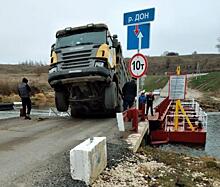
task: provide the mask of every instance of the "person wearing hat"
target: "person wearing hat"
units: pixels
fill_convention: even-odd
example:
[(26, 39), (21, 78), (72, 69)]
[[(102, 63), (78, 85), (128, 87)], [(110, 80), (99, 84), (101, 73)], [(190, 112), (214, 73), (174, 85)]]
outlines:
[[(29, 85), (28, 84), (28, 79), (24, 78), (23, 78), (21, 83), (18, 86), (18, 93), (21, 98), (22, 104), (23, 116), (25, 116), (25, 119), (30, 119), (28, 120), (32, 119), (30, 117), (31, 107), (32, 109), (30, 97), (31, 89)], [(26, 109), (27, 107), (27, 111), (26, 113)]]

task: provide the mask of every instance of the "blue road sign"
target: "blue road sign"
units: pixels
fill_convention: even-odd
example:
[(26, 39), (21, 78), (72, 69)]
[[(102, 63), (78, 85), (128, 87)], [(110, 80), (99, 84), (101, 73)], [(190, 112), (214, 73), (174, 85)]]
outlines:
[(148, 9), (137, 11), (126, 13), (124, 13), (124, 25), (128, 25), (133, 24), (146, 22), (153, 21), (155, 16), (155, 8), (152, 8)]
[(145, 23), (147, 24), (144, 24), (128, 26), (127, 35), (127, 49), (129, 50), (140, 49), (149, 48), (150, 30), (150, 23)]

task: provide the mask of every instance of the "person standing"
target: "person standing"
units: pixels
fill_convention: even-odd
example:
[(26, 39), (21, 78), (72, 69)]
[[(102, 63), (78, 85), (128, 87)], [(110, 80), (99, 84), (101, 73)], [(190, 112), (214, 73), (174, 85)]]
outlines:
[(123, 105), (124, 111), (133, 106), (136, 95), (137, 90), (137, 86), (135, 82), (135, 80), (131, 80), (130, 82), (126, 82), (122, 89), (123, 99)]
[(146, 113), (148, 116), (149, 107), (150, 109), (152, 117), (153, 115), (153, 106), (154, 96), (151, 91), (147, 96), (147, 109)]
[(145, 93), (146, 92), (142, 91), (140, 96), (139, 97), (139, 108), (140, 110), (144, 108), (142, 107), (144, 107), (146, 103), (146, 98)]
[[(31, 120), (30, 114), (32, 106), (31, 107), (31, 102), (30, 97), (31, 89), (29, 85), (28, 84), (28, 80), (29, 79), (23, 78), (21, 83), (18, 86), (18, 93), (21, 98), (22, 104), (23, 115), (25, 116), (25, 119), (27, 119)], [(26, 110), (27, 107), (27, 112)]]

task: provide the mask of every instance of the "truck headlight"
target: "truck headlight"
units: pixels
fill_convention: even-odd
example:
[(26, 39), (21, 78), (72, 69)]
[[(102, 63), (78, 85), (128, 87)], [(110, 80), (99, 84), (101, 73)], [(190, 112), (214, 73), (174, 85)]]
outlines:
[(50, 69), (49, 72), (50, 73), (58, 72), (57, 71), (57, 67), (54, 67)]
[(95, 67), (104, 67), (104, 62), (102, 61), (96, 61), (95, 63)]

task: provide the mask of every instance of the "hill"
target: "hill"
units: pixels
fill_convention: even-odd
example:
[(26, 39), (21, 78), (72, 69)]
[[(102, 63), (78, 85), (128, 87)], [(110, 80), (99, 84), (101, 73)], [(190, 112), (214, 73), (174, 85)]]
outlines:
[(154, 91), (155, 89), (159, 89), (164, 87), (167, 84), (168, 80), (168, 76), (162, 75), (148, 75), (150, 76), (146, 76), (144, 83), (144, 85), (142, 89), (143, 89), (148, 92), (150, 91)]
[(189, 86), (200, 91), (205, 92), (212, 92), (213, 94), (218, 93), (220, 94), (220, 70), (219, 72), (215, 72), (209, 73), (206, 75), (200, 76), (196, 78), (195, 77), (191, 79), (190, 78)]
[(188, 86), (192, 88), (200, 91), (203, 93), (203, 97), (199, 99), (200, 102), (202, 106), (203, 107), (211, 111), (213, 111), (213, 109), (215, 109), (214, 111), (220, 111), (220, 72), (212, 72), (205, 75), (195, 78), (190, 79)]
[[(180, 65), (181, 67), (181, 71), (187, 73), (196, 73), (198, 70), (201, 74), (203, 72), (207, 72), (220, 71), (220, 54), (196, 54), (194, 55), (171, 56), (165, 56), (151, 57), (147, 57), (149, 62), (148, 64), (149, 66), (147, 74), (152, 75), (163, 75), (170, 72), (175, 72), (177, 66)], [(126, 58), (127, 63), (129, 60), (129, 58)]]

